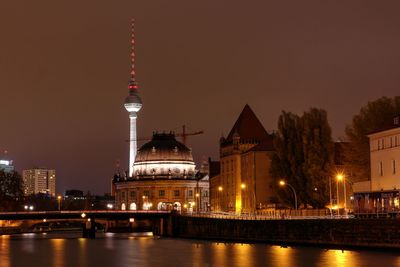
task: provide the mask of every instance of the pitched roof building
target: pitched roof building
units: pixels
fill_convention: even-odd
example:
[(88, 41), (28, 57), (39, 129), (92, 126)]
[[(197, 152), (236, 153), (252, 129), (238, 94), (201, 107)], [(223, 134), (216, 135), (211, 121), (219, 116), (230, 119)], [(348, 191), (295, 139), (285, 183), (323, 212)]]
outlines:
[(272, 189), (272, 179), (269, 172), (271, 162), (270, 157), (274, 153), (273, 140), (273, 136), (267, 132), (249, 105), (246, 105), (226, 138), (221, 138), (220, 143), (220, 172), (210, 177), (211, 207), (214, 211), (247, 212), (253, 212), (258, 209), (264, 208), (275, 201), (275, 195)]

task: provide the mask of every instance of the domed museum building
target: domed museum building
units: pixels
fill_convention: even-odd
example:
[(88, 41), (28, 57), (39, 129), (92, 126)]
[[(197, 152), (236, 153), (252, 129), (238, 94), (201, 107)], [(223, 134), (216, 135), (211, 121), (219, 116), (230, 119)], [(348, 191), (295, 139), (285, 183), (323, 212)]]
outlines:
[(125, 210), (174, 210), (191, 212), (194, 211), (207, 211), (209, 206), (209, 185), (208, 176), (197, 171), (193, 158), (191, 150), (183, 144), (175, 139), (174, 133), (154, 133), (151, 141), (143, 145), (137, 152), (133, 167), (133, 174), (129, 177), (123, 177), (116, 175), (113, 182), (115, 189), (116, 202), (118, 209)]

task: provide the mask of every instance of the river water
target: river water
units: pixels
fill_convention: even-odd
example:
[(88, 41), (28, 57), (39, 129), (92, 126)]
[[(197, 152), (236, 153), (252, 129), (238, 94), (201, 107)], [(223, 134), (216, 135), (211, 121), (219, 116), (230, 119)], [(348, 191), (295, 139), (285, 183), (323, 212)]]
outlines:
[(81, 266), (137, 266), (150, 267), (187, 266), (200, 267), (215, 266), (222, 267), (226, 266), (233, 267), (268, 266), (284, 267), (305, 266), (376, 266), (380, 267), (393, 266), (400, 266), (400, 253), (391, 252), (357, 251), (326, 249), (311, 247), (284, 247), (260, 244), (220, 243), (207, 241), (159, 238), (150, 235), (120, 234), (113, 234), (109, 233), (98, 235), (96, 239), (83, 239), (77, 234), (28, 234), (8, 236), (0, 236), (0, 267), (20, 266), (25, 267), (44, 266), (48, 267)]

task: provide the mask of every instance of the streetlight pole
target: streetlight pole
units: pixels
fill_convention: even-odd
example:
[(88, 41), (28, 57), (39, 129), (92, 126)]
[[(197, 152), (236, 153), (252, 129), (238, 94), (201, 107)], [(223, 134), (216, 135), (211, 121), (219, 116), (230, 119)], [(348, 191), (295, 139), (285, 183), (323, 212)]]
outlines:
[(338, 177), (340, 176), (337, 176), (336, 183), (337, 181), (336, 188), (337, 190), (336, 203), (338, 214), (339, 216), (339, 179)]
[(339, 181), (343, 181), (344, 187), (344, 215), (346, 212), (346, 191), (345, 182), (345, 178), (343, 174), (338, 174), (336, 178), (337, 178), (337, 200), (339, 205)]
[(246, 184), (242, 183), (241, 186), (242, 191), (241, 198), (241, 211), (239, 212), (243, 213), (244, 200), (243, 193), (243, 192), (246, 188)]
[(347, 202), (346, 187), (346, 183), (345, 176), (343, 176), (343, 180), (344, 194), (344, 215), (347, 215)]
[(218, 196), (219, 208), (221, 212), (222, 210), (222, 201), (221, 197), (222, 199), (221, 195), (222, 195), (221, 193), (223, 189), (222, 185), (221, 187), (220, 185), (218, 188)]
[(332, 204), (333, 206), (332, 201), (332, 188), (331, 184), (332, 180), (331, 175), (329, 175), (329, 185), (330, 201), (330, 214), (332, 218)]
[(290, 187), (294, 194), (295, 202), (295, 209), (297, 212), (297, 195), (295, 190), (293, 186), (289, 184), (282, 180), (278, 183), (282, 186), (285, 186), (286, 185)]
[(197, 214), (199, 214), (199, 212), (200, 206), (199, 208), (200, 204), (200, 200), (201, 202), (200, 197), (200, 193), (197, 192), (195, 195), (196, 199), (197, 204), (196, 202), (197, 208)]
[(60, 194), (57, 198), (58, 202), (58, 210), (61, 211), (61, 198)]

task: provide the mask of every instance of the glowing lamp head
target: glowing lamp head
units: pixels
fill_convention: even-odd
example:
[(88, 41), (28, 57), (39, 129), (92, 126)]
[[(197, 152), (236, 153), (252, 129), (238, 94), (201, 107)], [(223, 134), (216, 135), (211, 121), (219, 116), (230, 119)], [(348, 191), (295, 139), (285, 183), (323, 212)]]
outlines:
[(222, 191), (223, 190), (222, 186), (219, 186), (218, 189), (218, 191)]
[(243, 182), (241, 185), (242, 190), (243, 189), (247, 188), (246, 187), (246, 186)]
[(342, 181), (344, 179), (344, 175), (342, 174), (338, 174), (336, 177), (338, 181)]
[(285, 181), (281, 180), (280, 182), (279, 180), (279, 185), (281, 186), (285, 186), (286, 185)]

